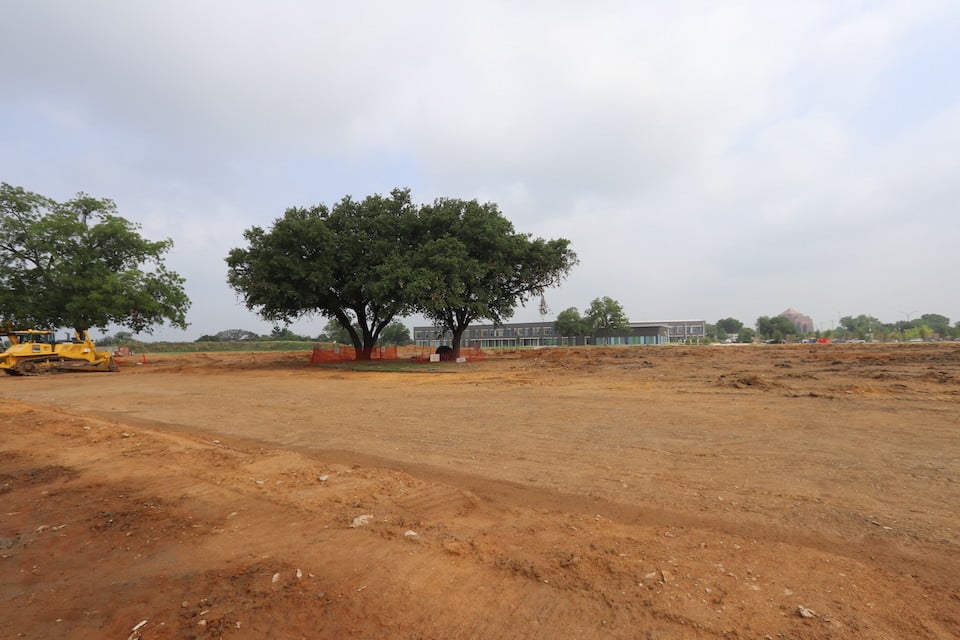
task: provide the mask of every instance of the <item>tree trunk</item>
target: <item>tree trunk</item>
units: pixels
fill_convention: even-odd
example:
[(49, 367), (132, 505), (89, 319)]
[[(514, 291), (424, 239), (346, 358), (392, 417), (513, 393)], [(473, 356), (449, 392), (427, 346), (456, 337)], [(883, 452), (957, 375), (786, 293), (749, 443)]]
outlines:
[(365, 359), (363, 356), (364, 351), (362, 339), (352, 327), (347, 329), (351, 342), (355, 352), (355, 360), (369, 360), (369, 354)]
[(349, 317), (344, 312), (337, 312), (335, 317), (348, 334), (355, 352), (355, 360), (362, 361), (370, 360), (374, 344), (371, 340), (371, 336), (366, 328), (361, 329), (362, 333), (358, 333), (356, 329), (351, 322)]
[(365, 335), (363, 347), (357, 353), (357, 360), (361, 360), (368, 361), (372, 359), (372, 354), (376, 348), (376, 339), (366, 337)]
[(370, 360), (370, 352), (361, 346), (354, 345), (355, 356), (355, 360), (359, 361)]
[(452, 350), (450, 353), (450, 357), (454, 362), (460, 357), (462, 336), (465, 332), (467, 327), (464, 325), (456, 327), (452, 332), (451, 343)]
[(356, 360), (361, 361), (368, 361), (372, 359), (372, 354), (375, 348), (375, 339), (364, 331), (359, 345), (355, 345)]

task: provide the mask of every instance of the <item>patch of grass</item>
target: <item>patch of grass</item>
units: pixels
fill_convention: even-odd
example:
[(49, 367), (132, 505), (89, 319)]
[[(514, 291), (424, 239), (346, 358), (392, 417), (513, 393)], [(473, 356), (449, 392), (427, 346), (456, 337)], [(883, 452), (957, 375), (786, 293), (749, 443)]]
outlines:
[(234, 342), (162, 342), (130, 344), (131, 348), (138, 353), (167, 353), (171, 354), (182, 353), (213, 352), (272, 352), (295, 351), (311, 351), (316, 343), (308, 341), (238, 341)]
[(372, 360), (370, 361), (354, 361), (314, 366), (324, 366), (337, 369), (355, 371), (390, 372), (415, 373), (455, 373), (463, 364), (445, 362), (435, 363), (422, 363), (411, 360)]

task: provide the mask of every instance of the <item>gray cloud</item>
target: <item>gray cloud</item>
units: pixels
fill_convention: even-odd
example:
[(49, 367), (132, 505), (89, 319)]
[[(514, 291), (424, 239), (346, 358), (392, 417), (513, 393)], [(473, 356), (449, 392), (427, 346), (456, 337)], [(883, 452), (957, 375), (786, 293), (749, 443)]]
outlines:
[[(960, 87), (942, 61), (958, 58), (960, 11), (950, 2), (675, 4), (489, 3), (470, 7), (447, 3), (368, 3), (331, 7), (290, 0), (283, 2), (125, 3), (23, 2), (7, 8), (0, 41), (0, 83), (11, 88), (0, 103), (0, 178), (61, 199), (79, 190), (116, 199), (124, 216), (142, 222), (148, 235), (175, 239), (170, 266), (185, 275), (194, 304), (188, 337), (232, 327), (263, 327), (226, 288), (223, 258), (249, 225), (268, 225), (284, 208), (410, 186), (420, 202), (448, 195), (496, 201), (522, 232), (571, 238), (582, 264), (564, 286), (549, 295), (554, 312), (606, 294), (619, 299), (634, 319), (738, 317), (748, 323), (792, 306), (819, 319), (863, 311), (891, 321), (913, 308), (960, 318), (954, 283), (960, 227), (956, 220)], [(316, 334), (323, 320), (298, 324)]]

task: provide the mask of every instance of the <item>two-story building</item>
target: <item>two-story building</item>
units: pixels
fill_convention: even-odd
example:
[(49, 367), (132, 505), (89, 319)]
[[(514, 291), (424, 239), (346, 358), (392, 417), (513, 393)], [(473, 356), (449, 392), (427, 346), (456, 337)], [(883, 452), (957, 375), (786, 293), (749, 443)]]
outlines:
[[(656, 345), (704, 338), (706, 334), (706, 323), (702, 321), (629, 322), (629, 330), (610, 336), (584, 336), (570, 337), (557, 335), (554, 321), (542, 322), (469, 325), (463, 336), (461, 346), (488, 348), (557, 346), (593, 344), (612, 345)], [(416, 346), (435, 347), (450, 344), (451, 333), (434, 326), (415, 326), (413, 336)]]

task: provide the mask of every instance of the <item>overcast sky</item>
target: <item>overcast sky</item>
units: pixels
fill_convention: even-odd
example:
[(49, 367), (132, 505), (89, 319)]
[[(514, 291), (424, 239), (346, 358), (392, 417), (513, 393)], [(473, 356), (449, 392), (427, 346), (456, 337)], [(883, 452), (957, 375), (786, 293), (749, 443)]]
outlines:
[[(0, 180), (64, 201), (80, 191), (115, 200), (122, 216), (141, 223), (145, 237), (175, 241), (166, 265), (185, 277), (192, 304), (187, 332), (159, 327), (153, 339), (188, 339), (230, 328), (270, 331), (227, 287), (225, 257), (251, 225), (268, 226), (287, 209), (410, 187), (417, 203), (447, 196), (496, 202), (519, 232), (570, 239), (581, 263), (561, 287), (548, 291), (549, 319), (571, 305), (584, 312), (594, 297), (614, 297), (633, 321), (738, 318), (751, 327), (758, 317), (796, 308), (827, 330), (843, 315), (870, 314), (888, 323), (935, 312), (960, 321), (960, 4), (952, 0), (744, 2), (486, 2), (144, 1), (6, 0), (0, 24)], [(327, 320), (315, 317), (292, 326), (299, 333), (318, 335)], [(516, 321), (540, 320), (536, 303), (517, 310)]]

